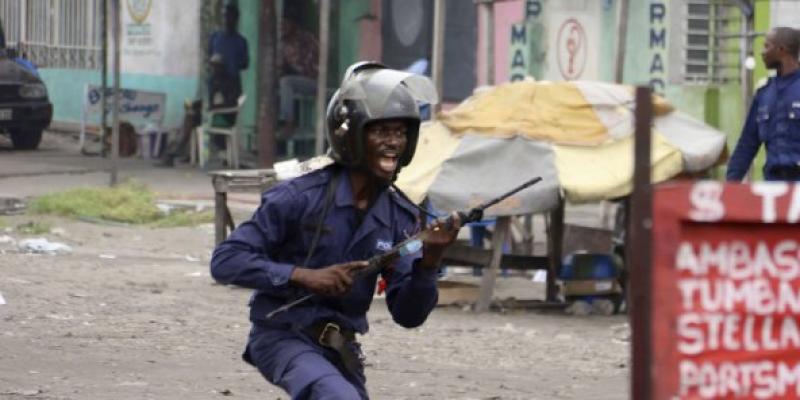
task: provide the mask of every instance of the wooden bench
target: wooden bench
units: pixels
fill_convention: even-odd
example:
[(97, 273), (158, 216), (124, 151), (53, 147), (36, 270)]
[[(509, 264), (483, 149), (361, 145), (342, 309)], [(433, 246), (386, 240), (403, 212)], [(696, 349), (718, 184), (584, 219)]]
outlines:
[(222, 170), (208, 172), (212, 179), (212, 183), (215, 193), (215, 245), (219, 244), (226, 239), (229, 232), (233, 230), (235, 226), (229, 209), (227, 205), (227, 194), (230, 192), (255, 192), (260, 193), (279, 183), (275, 171), (271, 169), (256, 169), (254, 170)]

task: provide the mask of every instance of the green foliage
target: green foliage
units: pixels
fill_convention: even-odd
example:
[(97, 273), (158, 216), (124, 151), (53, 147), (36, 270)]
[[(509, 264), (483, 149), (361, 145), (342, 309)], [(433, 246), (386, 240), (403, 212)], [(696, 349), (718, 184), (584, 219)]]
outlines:
[(32, 202), (30, 206), (31, 211), (35, 213), (50, 214), (76, 218), (92, 218), (120, 222), (141, 224), (154, 221), (160, 217), (160, 211), (155, 205), (153, 193), (142, 185), (134, 183), (126, 183), (112, 188), (81, 188), (43, 196)]
[(154, 193), (145, 186), (134, 182), (128, 182), (114, 187), (103, 187), (81, 188), (43, 196), (33, 201), (29, 208), (32, 213), (51, 214), (67, 217), (88, 220), (102, 220), (121, 223), (140, 224), (148, 224), (159, 227), (168, 227), (192, 225), (213, 221), (213, 216), (203, 213), (180, 211), (167, 214), (162, 213), (156, 205)]

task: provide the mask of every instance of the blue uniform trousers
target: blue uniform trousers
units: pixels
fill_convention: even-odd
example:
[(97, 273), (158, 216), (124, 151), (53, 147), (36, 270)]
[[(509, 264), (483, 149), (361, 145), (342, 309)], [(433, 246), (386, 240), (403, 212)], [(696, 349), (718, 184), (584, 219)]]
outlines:
[[(342, 367), (337, 353), (314, 342), (305, 334), (289, 330), (267, 328), (256, 325), (251, 331), (245, 359), (257, 367), (261, 374), (270, 382), (286, 391), (293, 400), (346, 400), (369, 399), (365, 385), (366, 380), (362, 367), (355, 376), (345, 371)], [(361, 354), (360, 348), (356, 348), (357, 354)], [(353, 342), (354, 347), (359, 345)]]

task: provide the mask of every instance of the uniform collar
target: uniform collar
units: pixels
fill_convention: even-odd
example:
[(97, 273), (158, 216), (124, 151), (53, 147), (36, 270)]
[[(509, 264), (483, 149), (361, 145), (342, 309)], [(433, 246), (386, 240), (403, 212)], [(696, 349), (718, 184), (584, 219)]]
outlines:
[[(337, 207), (354, 207), (355, 205), (349, 173), (345, 168), (338, 173), (342, 173), (335, 195), (335, 203)], [(377, 220), (385, 226), (390, 226), (390, 217), (391, 199), (388, 190), (383, 190), (378, 196), (374, 203), (366, 215), (374, 215)]]
[(331, 179), (334, 179), (336, 173), (340, 175), (340, 176), (335, 198), (335, 203), (337, 207), (355, 206), (352, 190), (352, 186), (350, 180), (348, 169), (341, 169), (333, 172)]
[(786, 75), (776, 76), (776, 80), (782, 83), (786, 82), (793, 81), (799, 77), (800, 77), (800, 69), (798, 69), (791, 73)]

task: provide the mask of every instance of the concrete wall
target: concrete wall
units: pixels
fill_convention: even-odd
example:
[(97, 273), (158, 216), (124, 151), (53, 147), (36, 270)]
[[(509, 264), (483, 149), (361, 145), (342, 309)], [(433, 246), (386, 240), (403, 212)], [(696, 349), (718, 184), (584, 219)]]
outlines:
[[(201, 98), (206, 93), (205, 83), (200, 80), (200, 70), (207, 67), (203, 65), (184, 65), (188, 63), (200, 64), (199, 48), (208, 44), (199, 42), (199, 0), (190, 0), (195, 6), (188, 8), (192, 15), (197, 11), (195, 18), (184, 17), (178, 20), (164, 21), (158, 19), (152, 20), (151, 25), (170, 23), (169, 29), (164, 29), (167, 40), (172, 37), (169, 32), (187, 30), (194, 32), (191, 36), (198, 40), (182, 39), (181, 46), (185, 48), (179, 52), (165, 51), (158, 56), (159, 65), (148, 67), (130, 57), (123, 57), (121, 80), (121, 86), (127, 88), (165, 92), (167, 96), (165, 119), (165, 126), (170, 127), (181, 125), (183, 117), (183, 104), (185, 100)], [(100, 84), (100, 70), (54, 69), (41, 69), (41, 75), (48, 87), (49, 93), (54, 106), (54, 120), (59, 122), (76, 123), (80, 122), (84, 89), (87, 84)], [(254, 145), (251, 141), (246, 140), (255, 134), (257, 89), (259, 0), (238, 0), (241, 13), (239, 31), (248, 41), (250, 65), (242, 74), (243, 89), (247, 99), (240, 117), (244, 137), (243, 144)], [(175, 8), (186, 13), (188, 3), (160, 2), (162, 6), (171, 7), (167, 14), (176, 12)], [(186, 66), (176, 68), (179, 73), (174, 73), (176, 66), (181, 64)], [(109, 72), (109, 86), (112, 77)]]
[[(199, 0), (190, 0), (181, 3), (155, 2), (150, 9), (134, 10), (124, 6), (122, 17), (121, 86), (125, 88), (165, 92), (167, 96), (164, 125), (168, 127), (180, 125), (183, 115), (183, 101), (198, 96), (197, 61), (199, 57)], [(99, 70), (42, 68), (40, 73), (48, 88), (49, 94), (54, 106), (54, 120), (58, 122), (79, 123), (81, 118), (84, 91), (87, 84), (100, 84), (101, 74)], [(108, 84), (112, 84), (112, 74), (109, 70)], [(135, 19), (132, 13), (138, 11)]]
[[(54, 121), (76, 124), (81, 120), (84, 90), (87, 84), (101, 85), (101, 75), (99, 71), (93, 70), (51, 69), (41, 69), (40, 74), (48, 89), (50, 99), (54, 106)], [(164, 126), (169, 127), (177, 126), (181, 123), (183, 116), (183, 105), (184, 99), (191, 99), (195, 97), (197, 90), (197, 77), (178, 77), (156, 76), (141, 74), (120, 74), (121, 87), (143, 90), (163, 92), (167, 93), (167, 100)], [(94, 118), (95, 122), (99, 120), (99, 116)]]
[[(614, 80), (619, 0), (521, 0), (497, 3), (495, 17), (495, 50), (496, 82), (500, 83), (519, 78), (521, 72), (537, 79), (565, 79), (564, 74), (559, 75), (555, 70), (560, 64), (552, 60), (565, 55), (558, 48), (566, 48), (564, 41), (553, 37), (561, 34), (554, 26), (574, 18), (581, 24), (588, 40), (587, 64), (592, 70), (585, 71), (578, 79)], [(728, 135), (730, 143), (735, 144), (745, 115), (740, 83), (717, 85), (683, 83), (681, 68), (683, 53), (682, 37), (686, 19), (679, 14), (684, 4), (682, 0), (630, 0), (629, 4), (623, 82), (635, 85), (643, 84), (651, 86), (679, 109), (718, 128)], [(486, 64), (485, 55), (479, 52), (479, 78), (482, 83)], [(728, 31), (738, 33), (739, 24), (734, 22), (725, 27)], [(729, 41), (729, 47), (737, 49), (738, 41)], [(486, 28), (480, 24), (481, 33)]]
[[(734, 145), (746, 114), (741, 91), (741, 86), (738, 82), (719, 85), (684, 83), (682, 76), (683, 53), (682, 34), (686, 21), (681, 12), (684, 3), (679, 0), (649, 0), (645, 1), (630, 1), (628, 33), (624, 81), (631, 84), (650, 84), (679, 110), (693, 116), (726, 133), (730, 149)], [(729, 33), (738, 33), (740, 26), (736, 21), (726, 26)], [(739, 40), (726, 41), (727, 48), (738, 49)], [(724, 176), (724, 169), (719, 169), (712, 172), (715, 177)], [(736, 11), (734, 18), (740, 16)]]

